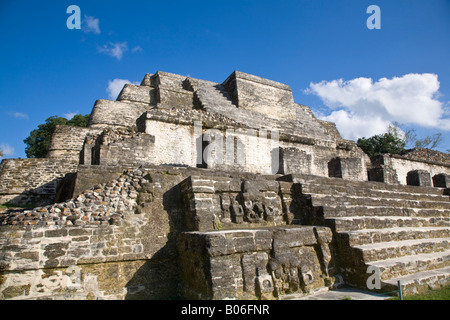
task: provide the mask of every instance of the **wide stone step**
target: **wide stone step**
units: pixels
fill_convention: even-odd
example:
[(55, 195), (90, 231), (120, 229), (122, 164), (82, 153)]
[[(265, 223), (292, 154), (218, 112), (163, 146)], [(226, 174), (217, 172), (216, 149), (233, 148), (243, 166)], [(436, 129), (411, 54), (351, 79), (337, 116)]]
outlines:
[(311, 194), (311, 202), (312, 206), (335, 206), (339, 205), (344, 206), (358, 205), (363, 206), (383, 206), (397, 208), (416, 208), (439, 209), (445, 209), (450, 211), (450, 202), (446, 201), (426, 201), (408, 200), (389, 198), (376, 198), (368, 197), (346, 196), (341, 196), (335, 195), (335, 196), (316, 194)]
[(427, 291), (431, 289), (439, 289), (443, 286), (447, 286), (450, 285), (450, 267), (446, 267), (442, 268), (429, 270), (387, 280), (382, 281), (382, 286), (387, 287), (398, 289), (398, 281), (400, 280), (402, 288), (402, 293), (405, 295), (415, 294)]
[(449, 267), (450, 265), (450, 250), (446, 250), (446, 251), (405, 256), (403, 257), (371, 262), (366, 265), (370, 266), (374, 266), (380, 269), (381, 275), (381, 280), (395, 279), (401, 277), (415, 273), (420, 272)]
[(431, 217), (427, 218), (423, 217), (398, 217), (386, 216), (382, 217), (364, 216), (358, 216), (356, 217), (330, 217), (329, 219), (334, 221), (335, 230), (339, 232), (344, 231), (348, 231), (364, 229), (379, 229), (401, 227), (450, 227), (450, 219), (447, 217)]
[(386, 206), (366, 206), (356, 205), (350, 206), (334, 205), (330, 205), (323, 208), (324, 218), (343, 217), (372, 216), (382, 217), (386, 216), (401, 217), (444, 217), (449, 218), (450, 210), (440, 209), (433, 209), (411, 208), (394, 208)]
[(436, 238), (434, 239), (420, 239), (389, 242), (384, 242), (355, 246), (354, 249), (361, 250), (364, 261), (367, 262), (384, 260), (396, 258), (408, 255), (422, 254), (427, 253), (440, 252), (450, 250), (450, 238)]
[(438, 238), (446, 238), (450, 237), (450, 227), (399, 227), (397, 228), (371, 229), (364, 229), (344, 232), (340, 232), (339, 234), (348, 236), (349, 246), (355, 246), (373, 243), (408, 240)]
[(330, 178), (318, 176), (308, 175), (292, 175), (291, 180), (295, 183), (300, 183), (303, 185), (313, 184), (326, 185), (343, 186), (347, 188), (366, 189), (386, 191), (403, 192), (413, 194), (428, 194), (443, 195), (444, 189), (440, 188), (428, 187), (424, 187), (405, 185), (395, 185), (372, 181), (354, 181), (346, 180), (339, 178)]
[(310, 184), (302, 184), (302, 193), (307, 194), (313, 194), (332, 195), (343, 196), (347, 195), (361, 197), (365, 197), (389, 199), (396, 199), (420, 201), (436, 201), (449, 202), (450, 197), (447, 195), (433, 193), (431, 194), (425, 192), (430, 189), (426, 188), (422, 193), (412, 193), (405, 191), (382, 190), (367, 188), (354, 188), (346, 186), (310, 183)]

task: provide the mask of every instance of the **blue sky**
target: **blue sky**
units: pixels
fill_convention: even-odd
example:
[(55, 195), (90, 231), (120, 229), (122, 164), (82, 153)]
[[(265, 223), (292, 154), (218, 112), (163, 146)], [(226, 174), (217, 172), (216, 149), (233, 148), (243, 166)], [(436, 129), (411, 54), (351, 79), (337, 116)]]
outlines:
[[(336, 122), (342, 134), (350, 139), (382, 132), (391, 121), (400, 122), (404, 130), (415, 129), (419, 138), (441, 132), (444, 139), (438, 150), (444, 151), (450, 148), (450, 0), (370, 0), (222, 1), (62, 1), (38, 1), (1, 0), (0, 5), (0, 90), (0, 147), (9, 158), (25, 157), (23, 140), (47, 118), (54, 115), (70, 117), (73, 113), (90, 114), (96, 99), (109, 99), (115, 83), (140, 82), (146, 73), (165, 71), (222, 83), (235, 69), (287, 84), (291, 87), (296, 102), (310, 106), (315, 114), (324, 119)], [(70, 5), (77, 5), (81, 8), (82, 30), (68, 30), (66, 22), (70, 15), (65, 12)], [(368, 30), (366, 22), (370, 15), (365, 11), (372, 3), (381, 9), (381, 29)]]

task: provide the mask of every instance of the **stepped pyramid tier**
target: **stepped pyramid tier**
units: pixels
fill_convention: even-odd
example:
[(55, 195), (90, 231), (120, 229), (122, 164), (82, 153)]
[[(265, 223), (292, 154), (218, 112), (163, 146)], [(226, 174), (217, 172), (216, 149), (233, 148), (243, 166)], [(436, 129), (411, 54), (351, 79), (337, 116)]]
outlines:
[(404, 293), (414, 293), (432, 288), (438, 288), (449, 283), (450, 257), (450, 206), (448, 190), (428, 187), (393, 185), (376, 182), (363, 182), (347, 181), (340, 179), (309, 176), (291, 176), (284, 176), (282, 179), (294, 182), (295, 198), (302, 212), (298, 218), (300, 224), (322, 225), (331, 227), (336, 238), (339, 254), (339, 263), (347, 283), (367, 289), (367, 282), (372, 273), (368, 273), (369, 267), (375, 267), (380, 271), (382, 292), (397, 289), (398, 281), (401, 281)]
[[(50, 142), (47, 157), (42, 159), (4, 159), (0, 165), (0, 204), (8, 203), (9, 209), (0, 209), (0, 299), (282, 299), (287, 295), (306, 295), (315, 291), (348, 285), (385, 292), (395, 290), (399, 279), (407, 294), (448, 285), (450, 270), (450, 201), (450, 165), (448, 155), (425, 149), (410, 150), (399, 155), (383, 154), (370, 158), (352, 141), (342, 139), (334, 123), (317, 119), (309, 107), (295, 102), (289, 85), (237, 71), (220, 83), (159, 71), (154, 74), (146, 74), (140, 85), (126, 84), (115, 101), (96, 100), (87, 128), (56, 126)], [(373, 278), (369, 270), (379, 270), (380, 289), (368, 285)]]

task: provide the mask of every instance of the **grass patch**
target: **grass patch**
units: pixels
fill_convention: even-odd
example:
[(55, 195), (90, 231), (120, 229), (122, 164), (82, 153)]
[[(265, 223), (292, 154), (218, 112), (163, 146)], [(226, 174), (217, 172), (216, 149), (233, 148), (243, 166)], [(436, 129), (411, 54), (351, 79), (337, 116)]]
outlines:
[(19, 208), (28, 209), (32, 209), (36, 207), (36, 205), (14, 205), (7, 203), (3, 203), (5, 204), (0, 204), (0, 208), (2, 209)]
[[(403, 300), (450, 300), (450, 286), (447, 286), (440, 289), (432, 290), (422, 294), (410, 295), (405, 296), (404, 295)], [(389, 299), (390, 300), (399, 300), (399, 298), (398, 297), (394, 297)]]

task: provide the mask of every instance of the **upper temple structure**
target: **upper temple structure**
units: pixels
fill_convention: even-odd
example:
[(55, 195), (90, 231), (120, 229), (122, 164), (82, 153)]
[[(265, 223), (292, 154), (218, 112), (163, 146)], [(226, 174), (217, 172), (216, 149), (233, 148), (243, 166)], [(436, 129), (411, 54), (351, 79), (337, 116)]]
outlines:
[[(301, 296), (346, 285), (383, 292), (398, 290), (398, 280), (402, 281), (404, 293), (414, 293), (448, 284), (450, 277), (450, 160), (448, 154), (418, 149), (399, 155), (383, 154), (370, 158), (352, 141), (343, 139), (333, 123), (316, 118), (309, 107), (295, 102), (290, 87), (281, 83), (237, 71), (219, 83), (159, 71), (145, 76), (140, 85), (125, 84), (116, 101), (100, 100), (95, 102), (87, 127), (56, 126), (45, 159), (4, 159), (0, 166), (0, 204), (9, 204), (0, 214), (0, 299), (283, 299), (292, 295)], [(369, 270), (380, 270), (380, 286), (372, 285)]]

